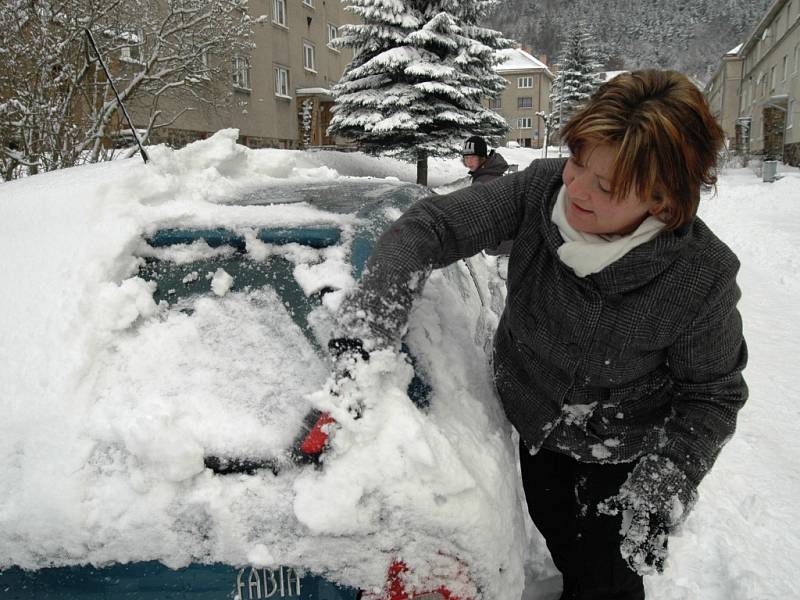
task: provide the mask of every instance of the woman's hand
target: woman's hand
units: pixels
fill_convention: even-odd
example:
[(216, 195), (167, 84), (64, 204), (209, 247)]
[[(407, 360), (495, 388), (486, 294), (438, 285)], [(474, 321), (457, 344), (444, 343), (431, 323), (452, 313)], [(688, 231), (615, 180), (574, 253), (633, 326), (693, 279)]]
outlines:
[[(343, 385), (349, 380), (353, 379), (352, 373), (356, 364), (360, 361), (367, 362), (369, 358), (369, 353), (364, 347), (363, 341), (356, 337), (340, 337), (329, 340), (328, 348), (333, 361), (333, 381), (330, 392), (335, 395), (339, 395)], [(355, 418), (359, 418), (363, 410), (361, 404), (347, 408)]]
[(600, 503), (597, 508), (599, 513), (610, 515), (622, 515), (622, 540), (620, 546), (621, 555), (635, 572), (641, 575), (663, 572), (667, 555), (668, 537), (681, 523), (697, 498), (694, 487), (681, 470), (676, 467), (672, 461), (660, 455), (647, 455), (641, 459), (617, 494)]
[(622, 514), (622, 525), (621, 532), (623, 536), (620, 546), (621, 554), (631, 568), (640, 575), (663, 572), (667, 554), (669, 530), (657, 508), (626, 490), (598, 504), (598, 512), (609, 515)]

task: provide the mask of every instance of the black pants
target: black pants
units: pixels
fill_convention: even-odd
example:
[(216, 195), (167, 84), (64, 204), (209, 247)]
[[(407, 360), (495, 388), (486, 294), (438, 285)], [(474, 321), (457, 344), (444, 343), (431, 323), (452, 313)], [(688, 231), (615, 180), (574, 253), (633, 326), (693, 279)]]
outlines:
[(598, 503), (616, 494), (636, 463), (610, 464), (581, 463), (565, 455), (542, 449), (533, 457), (521, 443), (520, 458), (523, 483), (529, 511), (534, 523), (545, 539), (555, 564), (564, 577), (564, 591), (560, 600), (645, 600), (642, 578), (627, 566), (620, 553), (620, 540), (621, 516), (598, 515), (596, 508)]

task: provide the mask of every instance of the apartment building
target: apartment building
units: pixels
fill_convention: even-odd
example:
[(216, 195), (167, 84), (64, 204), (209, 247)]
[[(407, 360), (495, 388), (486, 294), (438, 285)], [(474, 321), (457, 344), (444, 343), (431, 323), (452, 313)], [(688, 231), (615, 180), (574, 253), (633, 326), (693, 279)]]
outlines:
[(536, 113), (540, 111), (550, 113), (550, 92), (554, 76), (546, 65), (521, 48), (500, 50), (498, 54), (505, 57), (505, 61), (495, 67), (495, 71), (507, 80), (508, 85), (498, 98), (488, 101), (487, 106), (504, 117), (511, 128), (503, 142), (514, 141), (525, 147), (539, 148), (543, 145), (545, 135), (544, 122)]
[(330, 91), (352, 58), (352, 51), (348, 49), (337, 50), (329, 44), (342, 24), (357, 23), (357, 17), (345, 11), (340, 0), (251, 0), (248, 5), (250, 16), (255, 20), (253, 40), (255, 45), (249, 56), (235, 56), (233, 79), (229, 84), (234, 94), (232, 108), (223, 110), (207, 108), (201, 105), (192, 106), (193, 110), (183, 115), (168, 127), (156, 130), (151, 137), (152, 142), (166, 142), (176, 146), (207, 137), (221, 128), (236, 127), (240, 132), (240, 143), (253, 147), (295, 148), (313, 146), (334, 146), (336, 141), (325, 134), (331, 118), (333, 102)]
[(726, 146), (730, 149), (735, 149), (736, 131), (736, 125), (739, 114), (739, 92), (742, 83), (743, 59), (739, 53), (742, 48), (742, 43), (726, 53), (722, 58), (719, 66), (712, 77), (706, 85), (704, 91), (712, 113), (720, 124), (725, 134)]
[(741, 151), (776, 159), (782, 159), (784, 163), (800, 166), (800, 62), (800, 0), (776, 0), (739, 50), (737, 56), (741, 64), (741, 84), (738, 91), (738, 115), (735, 127), (735, 147)]

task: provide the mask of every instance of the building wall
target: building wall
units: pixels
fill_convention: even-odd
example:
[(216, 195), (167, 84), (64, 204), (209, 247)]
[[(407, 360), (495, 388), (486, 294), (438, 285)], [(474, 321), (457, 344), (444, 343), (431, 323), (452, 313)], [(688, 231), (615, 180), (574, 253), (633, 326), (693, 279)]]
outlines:
[(735, 145), (736, 133), (736, 124), (739, 113), (739, 95), (742, 78), (743, 60), (736, 55), (727, 55), (722, 58), (722, 63), (712, 79), (706, 86), (705, 91), (711, 111), (720, 124), (725, 134), (727, 146), (732, 149)]
[[(550, 103), (549, 99), (552, 81), (550, 75), (540, 70), (527, 69), (499, 73), (509, 82), (500, 98), (502, 103), (496, 108), (489, 104), (495, 110), (504, 117), (511, 129), (503, 140), (503, 144), (509, 141), (517, 141), (520, 145), (538, 148), (543, 145), (545, 132), (543, 120), (535, 114), (539, 111), (550, 112)], [(530, 78), (531, 87), (520, 87), (521, 79)], [(530, 98), (530, 107), (526, 106)]]
[[(226, 109), (215, 109), (193, 104), (194, 111), (179, 118), (169, 129), (156, 132), (153, 137), (154, 141), (165, 141), (178, 145), (204, 137), (222, 128), (233, 127), (240, 129), (240, 141), (252, 147), (298, 148), (303, 142), (302, 113), (304, 100), (310, 100), (313, 107), (313, 121), (315, 126), (314, 145), (330, 144), (335, 142), (324, 135), (321, 124), (329, 119), (330, 97), (322, 92), (331, 88), (338, 80), (352, 57), (352, 51), (348, 49), (336, 50), (329, 47), (329, 25), (339, 26), (357, 22), (353, 14), (345, 12), (340, 0), (285, 0), (285, 24), (279, 22), (279, 11), (275, 10), (275, 0), (250, 0), (248, 9), (253, 19), (262, 18), (254, 24), (254, 47), (249, 58), (249, 85), (236, 85), (232, 82), (217, 82), (222, 91), (233, 91), (233, 105)], [(276, 84), (276, 67), (288, 71), (288, 95), (280, 94)], [(304, 42), (310, 44), (314, 51), (314, 69), (306, 68), (304, 64)], [(172, 104), (191, 103), (191, 99), (183, 97), (172, 99)], [(138, 124), (143, 125), (144, 111), (140, 109)], [(302, 94), (296, 92), (302, 89), (313, 90)]]
[(744, 62), (743, 79), (739, 96), (739, 117), (750, 119), (750, 153), (774, 156), (795, 165), (799, 164), (800, 127), (798, 120), (800, 109), (800, 0), (778, 0), (770, 8), (765, 17), (745, 44), (741, 53)]

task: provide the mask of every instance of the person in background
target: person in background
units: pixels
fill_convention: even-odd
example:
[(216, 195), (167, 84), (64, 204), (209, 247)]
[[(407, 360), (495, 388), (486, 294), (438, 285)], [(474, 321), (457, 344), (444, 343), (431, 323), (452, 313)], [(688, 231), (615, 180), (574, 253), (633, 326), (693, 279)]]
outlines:
[[(505, 159), (493, 150), (487, 154), (488, 147), (486, 141), (478, 136), (472, 136), (465, 141), (462, 148), (463, 163), (469, 170), (469, 174), (472, 179), (471, 185), (484, 184), (503, 176), (509, 166)], [(513, 240), (505, 240), (499, 244), (483, 249), (487, 255), (504, 257), (510, 254), (513, 244)]]
[[(715, 168), (724, 135), (701, 92), (685, 76), (673, 71), (648, 70), (625, 73), (605, 83), (565, 126), (561, 133), (572, 154), (568, 159), (538, 159), (522, 172), (418, 202), (393, 223), (378, 241), (357, 289), (343, 302), (331, 353), (363, 361), (374, 348), (399, 348), (411, 306), (429, 272), (508, 239), (515, 241), (509, 258), (506, 302), (493, 343), (494, 384), (507, 416), (520, 435), (521, 478), (529, 511), (564, 579), (562, 600), (644, 600), (643, 575), (664, 570), (669, 535), (686, 519), (698, 496), (698, 486), (735, 430), (737, 414), (749, 395), (742, 374), (748, 358), (739, 311), (738, 259), (696, 214), (702, 190), (716, 182)], [(470, 139), (464, 162), (482, 153), (479, 140)]]
[(469, 170), (469, 174), (472, 179), (472, 185), (486, 183), (502, 176), (509, 167), (504, 158), (493, 150), (489, 153), (486, 141), (482, 138), (478, 136), (472, 136), (465, 141), (462, 148), (463, 163)]

